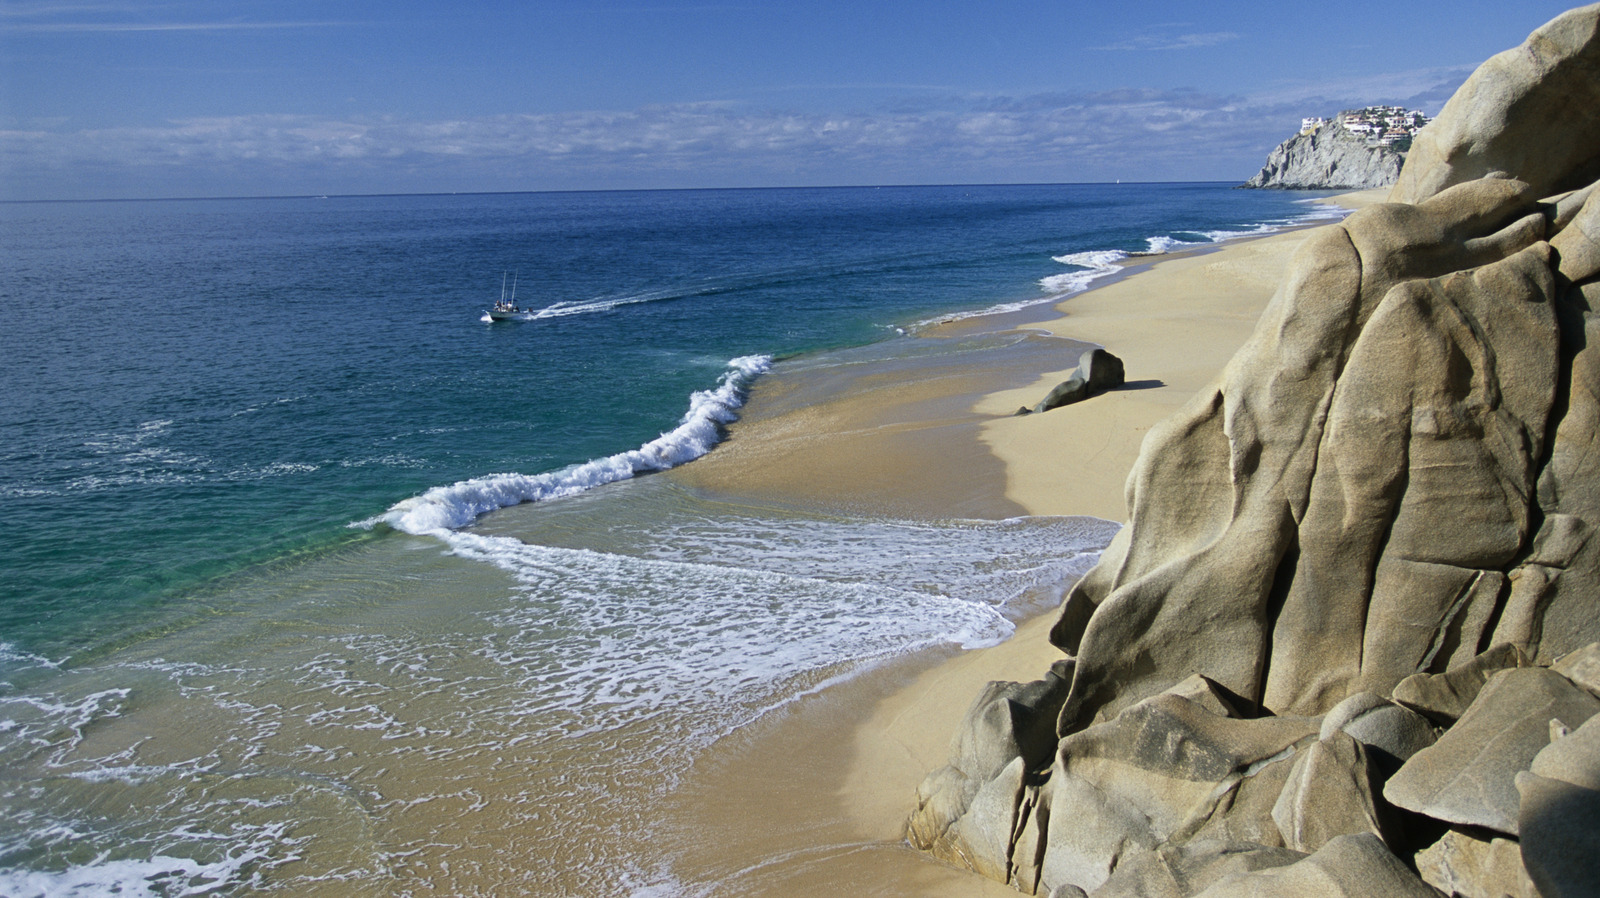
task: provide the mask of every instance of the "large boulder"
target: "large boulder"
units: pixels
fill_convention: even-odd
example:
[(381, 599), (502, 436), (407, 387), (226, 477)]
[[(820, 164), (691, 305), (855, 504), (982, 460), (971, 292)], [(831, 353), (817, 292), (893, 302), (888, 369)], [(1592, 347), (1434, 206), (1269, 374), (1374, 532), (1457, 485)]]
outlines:
[(1522, 45), (1497, 55), (1483, 64), (1452, 97), (1437, 119), (1418, 133), (1390, 200), (1415, 203), (1451, 186), (1499, 172), (1511, 173), (1533, 185), (1540, 196), (1576, 188), (1600, 178), (1600, 74), (1600, 6), (1587, 6), (1564, 14), (1534, 32)]
[(1414, 709), (1438, 724), (1448, 726), (1456, 722), (1474, 701), (1489, 677), (1501, 670), (1530, 666), (1527, 657), (1518, 647), (1510, 644), (1500, 644), (1466, 662), (1441, 673), (1417, 673), (1401, 681), (1392, 692), (1395, 702)]
[[(924, 783), (912, 841), (1034, 894), (1204, 890), (1207, 895), (1437, 895), (1412, 871), (1425, 868), (1460, 894), (1592, 889), (1599, 793), (1589, 763), (1600, 688), (1600, 304), (1600, 5), (1569, 12), (1484, 66), (1420, 137), (1390, 202), (1367, 208), (1306, 238), (1251, 336), (1214, 383), (1148, 433), (1127, 484), (1129, 523), (1064, 600), (1049, 639), (1067, 658), (1047, 688), (987, 694), (947, 767)], [(1314, 853), (1293, 863), (1200, 880), (1182, 871), (1282, 860), (1297, 849)]]
[(1356, 898), (1441, 898), (1436, 892), (1392, 854), (1376, 836), (1369, 834), (1339, 836), (1310, 856), (1293, 864), (1225, 877), (1199, 894), (1200, 898)]
[(1125, 381), (1124, 365), (1120, 359), (1103, 348), (1095, 348), (1084, 354), (1070, 377), (1055, 387), (1038, 403), (1031, 409), (1023, 409), (1019, 411), (1040, 413), (1084, 400), (1122, 385)]
[(1363, 832), (1382, 836), (1373, 784), (1374, 778), (1364, 746), (1346, 733), (1338, 732), (1311, 745), (1295, 759), (1272, 814), (1286, 847), (1303, 852), (1314, 852), (1338, 836)]
[(1529, 770), (1536, 756), (1550, 743), (1551, 721), (1559, 721), (1567, 727), (1578, 727), (1600, 711), (1600, 700), (1561, 676), (1544, 668), (1504, 670), (1490, 679), (1465, 716), (1434, 745), (1417, 753), (1385, 786), (1384, 795), (1392, 804), (1449, 823), (1480, 828), (1517, 836), (1520, 800), (1516, 786), (1516, 774)]
[(1088, 890), (1100, 886), (1122, 862), (1158, 844), (1200, 838), (1269, 844), (1280, 841), (1271, 811), (1287, 780), (1297, 746), (1315, 739), (1318, 721), (1293, 718), (1243, 720), (1222, 716), (1178, 695), (1162, 694), (1131, 706), (1116, 718), (1063, 739), (1050, 774), (1049, 844), (1038, 879), (1046, 887), (1068, 882)]
[(1593, 894), (1600, 879), (1600, 715), (1568, 734), (1560, 736), (1539, 752), (1527, 773), (1519, 773), (1514, 781), (1520, 794), (1519, 823), (1523, 845), (1522, 854), (1528, 873), (1544, 898), (1563, 898)]
[[(1533, 245), (1545, 227), (1537, 205), (1515, 181), (1465, 184), (1415, 207), (1372, 207), (1306, 241), (1252, 337), (1212, 386), (1150, 432), (1130, 478), (1131, 524), (1066, 599), (1051, 641), (1078, 659), (1075, 677), (1060, 723), (1062, 734), (1104, 718), (1196, 671), (1233, 693), (1276, 713), (1320, 714), (1354, 691), (1387, 692), (1402, 675), (1476, 653), (1476, 646), (1460, 647), (1461, 631), (1492, 618), (1479, 604), (1498, 602), (1491, 565), (1506, 563), (1528, 518), (1508, 499), (1530, 489), (1543, 430), (1527, 423), (1553, 402), (1555, 349), (1548, 247)], [(1427, 514), (1462, 507), (1496, 494), (1502, 511), (1484, 516), (1475, 537), (1454, 543), (1427, 523)], [(1391, 639), (1412, 665), (1364, 652), (1366, 610), (1374, 603), (1400, 627), (1371, 629), (1373, 640)], [(1396, 596), (1392, 612), (1386, 595), (1374, 596), (1374, 574), (1393, 516), (1406, 515), (1380, 585)], [(1396, 344), (1391, 331), (1366, 327), (1375, 316), (1391, 327), (1438, 329), (1436, 339)], [(1488, 327), (1505, 327), (1518, 340), (1503, 351), (1487, 348), (1479, 335)], [(1515, 373), (1514, 404), (1502, 403), (1497, 372)], [(1443, 273), (1500, 256), (1491, 270), (1453, 278)], [(1444, 376), (1443, 365), (1475, 364), (1476, 376)], [(1504, 435), (1493, 445), (1472, 438), (1479, 427)], [(1500, 287), (1518, 291), (1516, 304), (1492, 301)], [(1426, 464), (1463, 466), (1454, 479)]]
[(1180, 845), (1167, 845), (1139, 856), (1123, 865), (1099, 888), (1094, 891), (1094, 898), (1190, 898), (1225, 877), (1293, 864), (1305, 857), (1304, 853), (1284, 848), (1248, 843), (1197, 840)]
[(1526, 871), (1519, 842), (1498, 836), (1483, 838), (1466, 832), (1451, 830), (1435, 843), (1416, 855), (1415, 862), (1419, 874), (1424, 881), (1445, 894), (1467, 898), (1542, 898)]
[(1337, 733), (1346, 733), (1375, 755), (1384, 768), (1395, 768), (1421, 750), (1433, 744), (1438, 739), (1433, 726), (1420, 714), (1372, 693), (1357, 693), (1335, 706), (1324, 718), (1320, 734), (1323, 740), (1329, 740)]
[[(982, 867), (984, 872), (1001, 871), (995, 878), (1003, 879), (1011, 826), (1024, 771), (1046, 765), (1055, 748), (1054, 721), (1070, 680), (1071, 662), (1058, 662), (1039, 680), (1027, 684), (993, 681), (972, 703), (951, 743), (951, 763), (929, 775), (919, 787), (918, 808), (908, 824), (908, 838), (915, 847), (967, 866)], [(984, 801), (976, 801), (985, 788)]]

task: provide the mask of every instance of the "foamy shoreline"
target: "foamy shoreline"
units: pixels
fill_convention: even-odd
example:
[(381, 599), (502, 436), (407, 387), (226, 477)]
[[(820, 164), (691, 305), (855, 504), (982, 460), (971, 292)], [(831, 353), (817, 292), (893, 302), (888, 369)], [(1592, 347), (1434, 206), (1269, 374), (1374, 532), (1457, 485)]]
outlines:
[[(1056, 303), (1057, 318), (1025, 328), (1056, 340), (1103, 345), (1124, 360), (1130, 386), (1047, 414), (1012, 417), (1017, 406), (1031, 405), (1076, 365), (1076, 353), (1060, 353), (1060, 368), (1042, 368), (1036, 353), (1031, 372), (940, 371), (908, 377), (909, 384), (866, 384), (824, 407), (763, 418), (758, 398), (726, 447), (673, 474), (695, 487), (801, 502), (804, 484), (828, 484), (812, 501), (872, 497), (889, 509), (919, 508), (935, 516), (940, 500), (1036, 515), (1085, 515), (1124, 521), (1123, 486), (1145, 432), (1213, 379), (1249, 336), (1291, 256), (1311, 230), (1303, 226), (1224, 243), (1212, 251), (1157, 257), (1148, 266)], [(1061, 655), (1046, 639), (1051, 613), (1022, 623), (1013, 638), (996, 647), (955, 654), (945, 650), (891, 664), (713, 751), (689, 796), (685, 826), (717, 834), (687, 860), (687, 876), (714, 869), (710, 894), (800, 895), (831, 887), (858, 894), (1004, 895), (1011, 890), (917, 854), (904, 845), (902, 828), (922, 776), (947, 760), (948, 742), (967, 706), (990, 679), (1035, 680)], [(953, 476), (966, 485), (960, 490), (933, 488), (935, 502), (893, 502), (895, 492), (923, 493)], [(1349, 210), (1383, 200), (1385, 190), (1333, 196), (1326, 200)], [(740, 808), (785, 808), (783, 813), (727, 826), (728, 812)], [(774, 773), (770, 762), (778, 757), (827, 759)], [(952, 394), (966, 397), (964, 415), (951, 411)], [(864, 465), (865, 460), (886, 455), (900, 463)]]

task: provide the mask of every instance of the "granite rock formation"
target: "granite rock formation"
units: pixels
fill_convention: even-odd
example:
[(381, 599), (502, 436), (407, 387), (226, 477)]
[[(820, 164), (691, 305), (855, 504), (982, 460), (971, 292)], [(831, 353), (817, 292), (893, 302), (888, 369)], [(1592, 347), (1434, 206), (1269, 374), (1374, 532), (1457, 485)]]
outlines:
[(1036, 895), (1587, 895), (1600, 875), (1600, 346), (1600, 103), (1554, 103), (1600, 93), (1600, 4), (1566, 13), (1481, 68), (1422, 135), (1392, 197), (1308, 238), (1247, 343), (1210, 387), (1148, 434), (1127, 485), (1131, 521), (1064, 601), (1050, 639), (1066, 656), (1034, 684), (995, 683), (976, 701), (953, 745), (951, 763), (924, 781), (908, 831), (913, 845)]
[(1311, 133), (1299, 134), (1285, 141), (1272, 151), (1260, 172), (1241, 186), (1251, 188), (1304, 189), (1365, 189), (1392, 186), (1399, 177), (1407, 153), (1394, 147), (1368, 144), (1365, 138), (1335, 126), (1328, 126)]
[(1453, 185), (1495, 174), (1512, 174), (1529, 184), (1534, 193), (1543, 196), (1580, 188), (1600, 177), (1600, 59), (1590, 50), (1600, 28), (1592, 17), (1568, 13), (1536, 31), (1524, 44), (1490, 58), (1475, 72), (1446, 105), (1437, 122), (1424, 129), (1413, 142), (1411, 154), (1417, 163), (1406, 168), (1390, 199), (1411, 204)]

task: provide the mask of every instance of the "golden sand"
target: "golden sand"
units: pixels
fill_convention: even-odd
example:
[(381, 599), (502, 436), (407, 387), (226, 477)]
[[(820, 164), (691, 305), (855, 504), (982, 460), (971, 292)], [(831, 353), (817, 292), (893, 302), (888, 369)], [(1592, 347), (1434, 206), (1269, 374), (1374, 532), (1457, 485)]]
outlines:
[[(751, 412), (723, 448), (671, 475), (696, 488), (785, 502), (928, 517), (1003, 517), (1014, 514), (1087, 515), (1124, 521), (1124, 485), (1146, 431), (1212, 381), (1249, 335), (1293, 254), (1311, 231), (1304, 228), (1166, 259), (1061, 303), (1055, 319), (1026, 326), (1044, 337), (1101, 344), (1124, 361), (1129, 383), (1121, 389), (1046, 414), (1012, 416), (1069, 375), (1077, 360), (1075, 343), (1052, 354), (1048, 338), (1017, 352), (926, 363), (849, 382), (827, 397), (785, 397), (781, 378), (753, 397)], [(903, 844), (903, 828), (921, 778), (947, 761), (950, 740), (968, 705), (989, 680), (1036, 680), (1061, 653), (1047, 642), (1048, 616), (1023, 624), (1012, 639), (992, 649), (911, 658), (799, 703), (793, 710), (726, 741), (711, 753), (682, 794), (683, 877), (720, 895), (1015, 895), (1008, 888), (932, 860)], [(1383, 200), (1384, 190), (1333, 198), (1348, 209)]]

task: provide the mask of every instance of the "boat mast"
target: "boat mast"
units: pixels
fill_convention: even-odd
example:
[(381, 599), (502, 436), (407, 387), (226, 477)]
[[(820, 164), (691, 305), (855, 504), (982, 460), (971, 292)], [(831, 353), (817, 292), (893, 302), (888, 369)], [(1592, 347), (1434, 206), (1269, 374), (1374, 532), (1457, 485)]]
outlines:
[(515, 305), (515, 295), (518, 277), (516, 272), (513, 276), (511, 303), (514, 308)]

